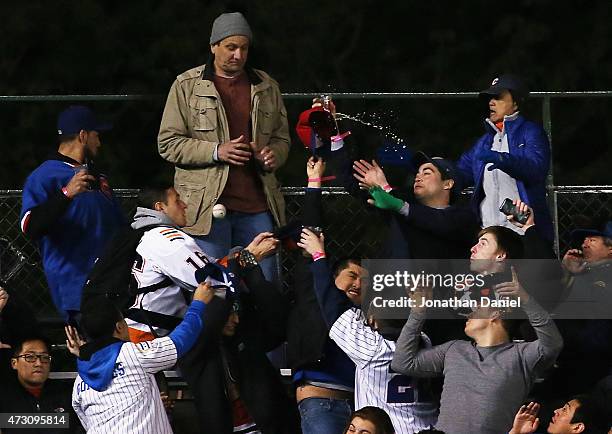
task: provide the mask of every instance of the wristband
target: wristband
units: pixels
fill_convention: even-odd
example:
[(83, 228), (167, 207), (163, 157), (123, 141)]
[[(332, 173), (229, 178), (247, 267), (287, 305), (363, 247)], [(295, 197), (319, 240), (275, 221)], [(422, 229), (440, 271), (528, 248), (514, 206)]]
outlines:
[(312, 254), (312, 256), (313, 262), (326, 257), (326, 254), (323, 252), (316, 252)]
[(61, 191), (65, 196), (66, 197), (69, 199), (71, 199), (71, 198), (68, 193), (67, 187), (63, 186), (65, 187), (62, 187)]
[(336, 179), (336, 177), (332, 175), (333, 176), (329, 176), (317, 178), (308, 178), (307, 181), (310, 182), (322, 182)]
[(346, 137), (350, 135), (351, 135), (351, 131), (347, 131), (347, 132), (340, 134), (332, 136), (331, 139), (332, 142), (337, 142), (341, 141)]

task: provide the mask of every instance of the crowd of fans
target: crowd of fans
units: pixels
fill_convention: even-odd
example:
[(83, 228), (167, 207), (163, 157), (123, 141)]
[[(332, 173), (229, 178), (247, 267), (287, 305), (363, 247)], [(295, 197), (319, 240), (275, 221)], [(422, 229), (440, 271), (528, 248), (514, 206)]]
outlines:
[[(288, 120), (277, 83), (264, 72), (246, 65), (252, 30), (240, 13), (219, 16), (211, 28), (211, 60), (178, 76), (169, 93), (158, 136), (159, 154), (175, 166), (174, 183), (148, 185), (140, 191), (137, 210), (131, 221), (122, 212), (107, 179), (93, 163), (101, 145), (98, 133), (110, 129), (85, 106), (70, 106), (58, 116), (59, 151), (36, 169), (24, 183), (21, 227), (23, 234), (38, 242), (52, 300), (66, 322), (67, 349), (76, 357), (78, 374), (70, 398), (48, 380), (53, 358), (48, 340), (19, 296), (0, 288), (2, 387), (0, 413), (49, 413), (71, 415), (70, 432), (170, 433), (176, 423), (162, 370), (178, 369), (194, 397), (198, 428), (201, 433), (371, 434), (437, 432), (464, 434), (497, 433), (612, 433), (612, 278), (612, 222), (594, 220), (573, 232), (574, 246), (559, 260), (552, 249), (552, 223), (544, 194), (551, 150), (543, 127), (523, 118), (519, 111), (529, 96), (521, 78), (503, 74), (479, 95), (488, 104), (487, 131), (458, 161), (416, 153), (411, 160), (415, 180), (407, 191), (391, 186), (384, 168), (375, 161), (352, 160), (335, 121), (335, 103), (319, 99), (299, 118), (298, 135), (313, 155), (306, 163), (304, 203), (299, 221), (286, 222), (283, 199), (274, 173), (287, 159), (289, 144)], [(425, 285), (406, 291), (413, 304), (400, 319), (388, 318), (368, 301), (368, 265), (358, 256), (330, 258), (321, 188), (331, 178), (378, 211), (385, 224), (377, 258), (408, 260), (466, 260), (473, 272), (498, 279), (485, 289), (489, 300), (521, 300), (515, 308), (476, 305), (466, 316), (449, 310), (450, 319), (439, 319), (420, 303), (432, 300), (440, 289)], [(289, 292), (280, 289), (276, 253), (281, 247), (296, 260)], [(279, 345), (292, 372), (292, 387), (286, 387), (279, 372)], [(461, 189), (474, 186), (471, 205), (461, 202)], [(328, 162), (334, 162), (334, 177), (325, 172)]]

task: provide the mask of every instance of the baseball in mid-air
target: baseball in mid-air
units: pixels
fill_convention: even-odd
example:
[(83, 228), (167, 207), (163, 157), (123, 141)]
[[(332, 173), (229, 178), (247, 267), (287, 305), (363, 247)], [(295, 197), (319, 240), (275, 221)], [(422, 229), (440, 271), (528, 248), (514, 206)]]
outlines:
[(213, 210), (212, 210), (214, 218), (221, 219), (225, 217), (226, 215), (226, 209), (224, 205), (220, 204), (217, 204), (213, 206)]

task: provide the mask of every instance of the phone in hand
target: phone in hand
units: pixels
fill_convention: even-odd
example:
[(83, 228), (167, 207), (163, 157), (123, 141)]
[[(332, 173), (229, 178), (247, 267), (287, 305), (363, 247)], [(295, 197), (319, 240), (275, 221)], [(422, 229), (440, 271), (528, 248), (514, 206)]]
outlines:
[(519, 212), (517, 208), (513, 202), (511, 198), (506, 198), (500, 206), (499, 211), (508, 216), (513, 216), (514, 220), (521, 224), (525, 224), (531, 214), (529, 210), (525, 212)]
[(316, 226), (304, 226), (301, 228), (306, 229), (307, 229), (314, 233), (317, 237), (321, 237), (320, 236), (323, 231), (321, 227)]

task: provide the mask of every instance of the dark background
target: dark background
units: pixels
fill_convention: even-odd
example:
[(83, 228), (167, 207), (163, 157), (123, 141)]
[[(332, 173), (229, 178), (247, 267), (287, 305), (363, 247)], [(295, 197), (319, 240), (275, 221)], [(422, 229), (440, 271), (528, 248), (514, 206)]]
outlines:
[[(114, 188), (140, 187), (152, 178), (169, 176), (173, 169), (157, 156), (156, 138), (165, 96), (176, 75), (207, 60), (210, 29), (215, 16), (225, 11), (242, 10), (253, 28), (254, 42), (249, 58), (251, 65), (268, 71), (280, 84), (282, 92), (441, 92), (481, 90), (502, 71), (523, 74), (533, 91), (612, 90), (611, 15), (612, 1), (552, 1), (518, 0), (510, 2), (472, 1), (326, 1), (316, 0), (237, 2), (180, 0), (156, 1), (33, 0), (0, 2), (0, 95), (91, 94), (143, 94), (155, 96), (146, 101), (89, 103), (101, 116), (114, 122), (115, 129), (103, 136), (104, 148), (99, 162), (109, 171)], [(483, 106), (476, 98), (466, 99), (372, 100), (337, 100), (339, 111), (351, 114), (366, 112), (405, 140), (410, 147), (456, 158), (482, 133)], [(555, 184), (610, 184), (611, 136), (609, 116), (612, 100), (608, 98), (553, 99), (552, 105)], [(0, 188), (21, 188), (28, 173), (56, 148), (55, 118), (68, 102), (0, 102), (0, 149), (2, 153)], [(350, 144), (355, 155), (371, 155), (384, 138), (377, 130), (343, 122), (340, 128), (354, 131)], [(289, 162), (278, 174), (284, 185), (303, 185), (305, 149), (294, 139)], [(299, 112), (309, 106), (308, 100), (287, 100), (292, 132)], [(541, 100), (533, 97), (523, 111), (528, 117), (542, 122)]]

